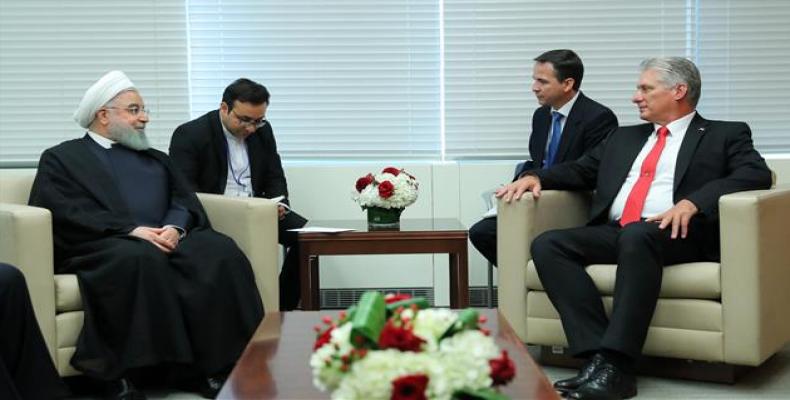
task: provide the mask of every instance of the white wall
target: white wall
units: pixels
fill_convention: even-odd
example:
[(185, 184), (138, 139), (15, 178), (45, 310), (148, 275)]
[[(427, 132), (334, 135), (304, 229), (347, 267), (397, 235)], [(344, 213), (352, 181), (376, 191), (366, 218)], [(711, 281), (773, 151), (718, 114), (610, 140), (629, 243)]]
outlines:
[[(481, 193), (493, 187), (510, 181), (516, 161), (468, 161), (463, 162), (395, 164), (416, 176), (420, 183), (420, 193), (417, 202), (405, 210), (402, 218), (458, 218), (467, 228), (478, 221), (484, 209)], [(436, 303), (444, 306), (449, 303), (447, 280), (447, 257), (443, 255), (379, 256), (343, 256), (321, 257), (321, 288), (396, 287), (417, 287), (434, 286)], [(296, 163), (286, 165), (292, 207), (311, 220), (343, 219), (364, 219), (367, 215), (350, 199), (356, 179), (369, 172), (374, 172), (390, 164), (383, 163), (353, 163), (328, 165)], [(487, 267), (484, 258), (469, 244), (470, 286), (484, 286), (487, 282)], [(777, 185), (790, 185), (790, 158), (768, 159), (768, 164), (777, 173)]]

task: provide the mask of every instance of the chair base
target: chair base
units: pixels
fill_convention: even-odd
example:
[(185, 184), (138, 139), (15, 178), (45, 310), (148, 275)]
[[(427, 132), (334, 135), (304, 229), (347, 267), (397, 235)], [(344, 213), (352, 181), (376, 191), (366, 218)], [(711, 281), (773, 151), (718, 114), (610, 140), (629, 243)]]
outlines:
[[(733, 384), (745, 374), (756, 367), (711, 362), (648, 356), (643, 356), (636, 365), (636, 371), (638, 375), (645, 375), (676, 379), (683, 379), (721, 383)], [(535, 360), (542, 365), (572, 368), (579, 368), (585, 360), (574, 358), (568, 354), (566, 348), (551, 346), (544, 346), (530, 345), (529, 350)]]

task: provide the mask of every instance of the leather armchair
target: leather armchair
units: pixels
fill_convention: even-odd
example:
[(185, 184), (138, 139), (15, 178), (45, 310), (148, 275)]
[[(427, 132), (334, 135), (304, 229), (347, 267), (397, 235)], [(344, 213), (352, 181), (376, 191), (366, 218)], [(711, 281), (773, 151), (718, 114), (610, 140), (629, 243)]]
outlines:
[[(720, 198), (721, 239), (721, 259), (720, 263), (700, 262), (665, 266), (660, 296), (643, 350), (644, 355), (715, 362), (744, 366), (757, 366), (790, 341), (790, 319), (786, 318), (786, 308), (790, 301), (790, 246), (787, 241), (787, 231), (790, 226), (790, 187), (729, 194)], [(558, 315), (543, 289), (531, 259), (530, 246), (533, 239), (543, 231), (582, 225), (587, 221), (590, 202), (590, 193), (559, 191), (544, 191), (537, 201), (528, 194), (520, 201), (498, 204), (499, 308), (524, 342), (537, 345), (567, 347), (567, 341)], [(611, 311), (616, 265), (590, 265), (586, 269), (602, 296), (607, 312)]]
[[(83, 323), (82, 304), (76, 276), (72, 274), (54, 274), (51, 213), (47, 210), (26, 205), (35, 174), (35, 170), (0, 170), (0, 261), (10, 263), (18, 267), (26, 277), (35, 311), (41, 330), (60, 375), (67, 376), (80, 374), (69, 364)], [(210, 194), (199, 193), (198, 197), (206, 211), (214, 229), (232, 237), (250, 261), (266, 312), (279, 311), (277, 205), (266, 199), (248, 198), (233, 198)]]

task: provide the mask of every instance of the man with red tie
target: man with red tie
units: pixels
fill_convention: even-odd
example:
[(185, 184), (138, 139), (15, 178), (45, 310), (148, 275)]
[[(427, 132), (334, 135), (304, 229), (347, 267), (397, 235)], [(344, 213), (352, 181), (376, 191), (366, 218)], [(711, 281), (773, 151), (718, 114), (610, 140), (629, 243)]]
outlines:
[[(535, 171), (497, 191), (497, 196), (507, 201), (518, 200), (527, 191), (539, 198), (541, 189), (594, 190), (589, 222), (586, 226), (545, 232), (533, 241), (531, 252), (540, 279), (553, 305), (559, 312), (572, 355), (588, 360), (575, 377), (555, 382), (555, 387), (573, 399), (612, 399), (629, 398), (637, 395), (633, 366), (641, 352), (660, 291), (663, 267), (673, 263), (719, 260), (719, 227), (718, 200), (722, 195), (740, 191), (770, 188), (771, 174), (764, 160), (753, 147), (750, 129), (745, 123), (706, 120), (695, 111), (701, 92), (701, 80), (696, 65), (683, 58), (649, 58), (641, 64), (641, 73), (633, 99), (645, 124), (619, 128), (603, 143), (577, 161)], [(613, 264), (618, 264), (612, 314), (607, 318), (600, 295), (584, 268), (588, 264)]]

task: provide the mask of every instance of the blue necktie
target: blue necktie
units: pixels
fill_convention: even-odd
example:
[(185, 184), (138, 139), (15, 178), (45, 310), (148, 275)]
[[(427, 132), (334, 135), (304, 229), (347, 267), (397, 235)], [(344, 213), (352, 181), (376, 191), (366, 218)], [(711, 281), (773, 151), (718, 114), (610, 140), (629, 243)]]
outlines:
[(549, 145), (544, 160), (543, 169), (551, 167), (554, 163), (560, 143), (562, 130), (561, 122), (563, 115), (556, 111), (552, 111), (552, 133)]

